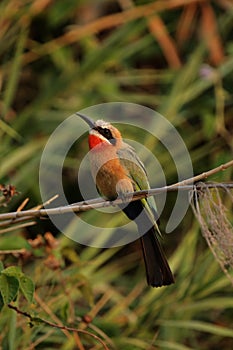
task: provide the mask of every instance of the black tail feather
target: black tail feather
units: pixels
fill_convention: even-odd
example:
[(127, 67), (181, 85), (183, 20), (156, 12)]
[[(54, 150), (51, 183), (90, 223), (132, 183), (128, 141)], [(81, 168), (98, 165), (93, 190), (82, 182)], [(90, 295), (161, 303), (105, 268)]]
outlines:
[(169, 266), (166, 258), (160, 243), (157, 237), (156, 233), (156, 229), (154, 224), (144, 208), (141, 201), (134, 201), (130, 203), (125, 207), (120, 206), (125, 213), (128, 217), (130, 219), (135, 221), (138, 227), (143, 253), (146, 271), (148, 285), (155, 287), (160, 287), (164, 285), (169, 285), (174, 283), (174, 278)]
[(148, 232), (143, 235), (140, 239), (142, 247), (144, 260), (146, 269), (147, 281), (148, 285), (155, 287), (159, 287), (167, 285), (174, 283), (174, 278), (169, 266), (166, 258), (159, 241), (156, 235), (154, 226)]

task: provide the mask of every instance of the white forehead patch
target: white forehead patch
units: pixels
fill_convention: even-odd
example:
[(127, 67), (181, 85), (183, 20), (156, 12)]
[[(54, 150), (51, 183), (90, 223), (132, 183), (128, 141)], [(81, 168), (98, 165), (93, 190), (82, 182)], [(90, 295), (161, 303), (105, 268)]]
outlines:
[(96, 126), (98, 126), (104, 128), (109, 128), (110, 124), (107, 122), (103, 120), (98, 120), (95, 122)]

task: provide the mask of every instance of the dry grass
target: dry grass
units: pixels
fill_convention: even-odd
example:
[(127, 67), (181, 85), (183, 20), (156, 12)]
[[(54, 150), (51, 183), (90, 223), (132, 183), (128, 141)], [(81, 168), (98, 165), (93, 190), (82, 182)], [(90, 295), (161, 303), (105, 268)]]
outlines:
[[(193, 211), (198, 221), (199, 221), (202, 233), (216, 259), (227, 276), (233, 284), (233, 226), (230, 220), (230, 212), (229, 208), (232, 208), (233, 202), (233, 197), (232, 190), (228, 189), (226, 186), (222, 185), (222, 189), (217, 188), (205, 188), (200, 191), (196, 189), (192, 194), (192, 198), (191, 203)], [(227, 202), (227, 206), (223, 204)]]

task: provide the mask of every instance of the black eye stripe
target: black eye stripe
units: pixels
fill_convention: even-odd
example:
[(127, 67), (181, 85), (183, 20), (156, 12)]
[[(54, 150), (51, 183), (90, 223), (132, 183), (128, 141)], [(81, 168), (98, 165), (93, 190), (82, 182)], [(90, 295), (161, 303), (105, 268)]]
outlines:
[(109, 140), (113, 140), (114, 139), (110, 130), (106, 128), (98, 127), (94, 128), (102, 135), (107, 139)]

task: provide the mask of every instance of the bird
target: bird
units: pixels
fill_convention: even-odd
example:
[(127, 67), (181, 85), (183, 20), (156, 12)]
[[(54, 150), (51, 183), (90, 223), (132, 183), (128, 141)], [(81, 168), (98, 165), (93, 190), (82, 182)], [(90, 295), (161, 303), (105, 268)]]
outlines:
[[(150, 189), (147, 173), (144, 165), (136, 153), (133, 147), (123, 141), (121, 133), (117, 128), (108, 122), (101, 119), (96, 121), (92, 120), (89, 116), (76, 112), (76, 114), (90, 126), (88, 140), (90, 150), (89, 155), (91, 172), (94, 179), (97, 190), (102, 197), (108, 200), (113, 200), (118, 197), (122, 198), (126, 197), (128, 193), (133, 193), (134, 191)], [(119, 206), (129, 219), (135, 222), (138, 228), (139, 235), (145, 266), (147, 283), (149, 286), (156, 287), (166, 286), (174, 283), (174, 277), (167, 260), (159, 239), (161, 234), (158, 225), (158, 215), (154, 198), (151, 196), (146, 198), (129, 202), (125, 205), (121, 203)]]

